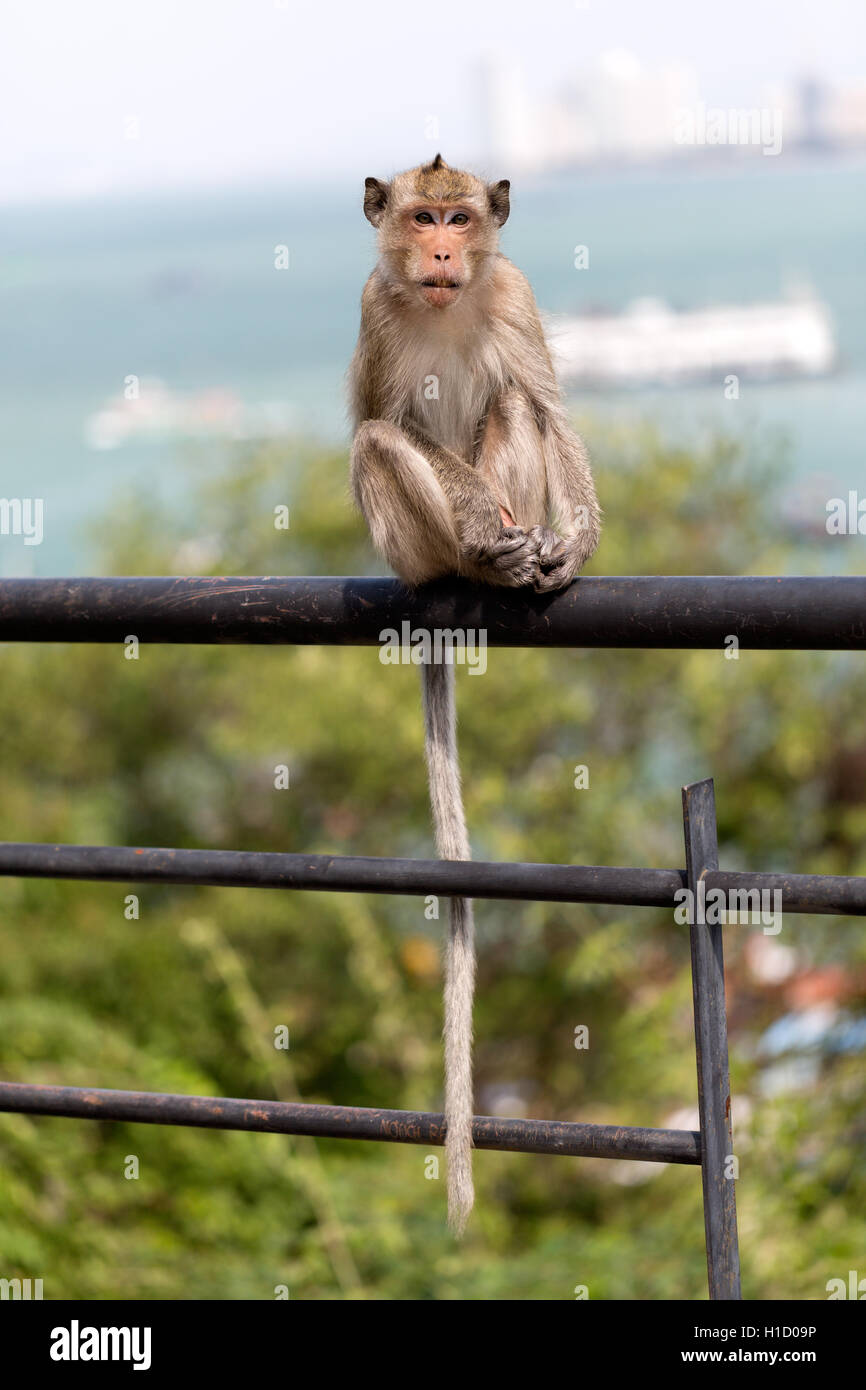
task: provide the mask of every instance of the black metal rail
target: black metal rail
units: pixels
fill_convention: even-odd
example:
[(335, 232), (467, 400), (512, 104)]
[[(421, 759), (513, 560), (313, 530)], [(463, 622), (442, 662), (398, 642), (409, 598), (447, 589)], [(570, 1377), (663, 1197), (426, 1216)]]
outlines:
[[(371, 892), (394, 895), (464, 896), (481, 899), (563, 902), (674, 908), (677, 894), (689, 884), (685, 870), (486, 861), (451, 861), (268, 852), (0, 842), (0, 876), (231, 887), (299, 889), (328, 892)], [(866, 878), (750, 872), (709, 871), (703, 876), (706, 896), (718, 889), (727, 896), (779, 893), (782, 912), (803, 914), (866, 915)]]
[(720, 648), (735, 634), (743, 647), (771, 649), (866, 649), (866, 577), (663, 577), (580, 578), (564, 592), (539, 597), (522, 590), (486, 589), (456, 581), (432, 584), (411, 593), (396, 580), (331, 577), (266, 577), (10, 579), (0, 582), (0, 641), (121, 642), (132, 633), (142, 641), (169, 643), (379, 645), (383, 629), (400, 629), (403, 622), (436, 630), (482, 630), (490, 647)]
[[(141, 641), (180, 643), (379, 645), (387, 629), (413, 643), (415, 630), (482, 634), (488, 646), (715, 648), (734, 637), (751, 648), (866, 650), (866, 578), (683, 577), (580, 579), (565, 593), (543, 597), (448, 582), (410, 593), (395, 581), (346, 578), (247, 578), (13, 579), (0, 583), (0, 641), (121, 642), (133, 634)], [(683, 789), (686, 870), (518, 863), (457, 862), (228, 851), (0, 843), (0, 875), (95, 880), (554, 901), (672, 908), (686, 888), (694, 902), (720, 892), (742, 909), (777, 895), (782, 913), (866, 914), (866, 882), (864, 878), (724, 871), (718, 868), (713, 783), (705, 780)], [(732, 1133), (721, 927), (698, 907), (689, 915), (700, 1123), (698, 1132), (475, 1116), (474, 1137), (477, 1148), (701, 1165), (710, 1297), (740, 1298)], [(261, 1131), (430, 1145), (444, 1143), (445, 1121), (439, 1114), (5, 1083), (0, 1083), (0, 1111), (81, 1118)]]
[[(721, 926), (698, 920), (704, 914), (692, 913), (690, 939), (700, 1122), (705, 1229), (710, 1299), (740, 1299), (740, 1281), (734, 1176), (731, 1166), (734, 1155), (729, 1074), (722, 935)], [(682, 789), (688, 888), (697, 897), (701, 880), (718, 867), (718, 855), (714, 787), (710, 780)]]
[[(8, 1083), (0, 1082), (0, 1111), (118, 1121), (280, 1133), (285, 1134), (439, 1146), (444, 1145), (446, 1129), (443, 1114), (296, 1103)], [(473, 1141), (476, 1148), (526, 1153), (640, 1159), (647, 1161), (699, 1165), (701, 1161), (699, 1132), (476, 1116), (473, 1125)]]

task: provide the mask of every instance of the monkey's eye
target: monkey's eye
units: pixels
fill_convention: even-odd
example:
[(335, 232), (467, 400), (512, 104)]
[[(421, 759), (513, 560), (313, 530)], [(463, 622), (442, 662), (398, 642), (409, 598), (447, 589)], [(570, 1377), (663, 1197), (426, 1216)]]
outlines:
[(415, 221), (420, 224), (430, 224), (434, 221), (432, 215), (426, 211), (419, 211), (415, 216)]
[(468, 223), (469, 219), (466, 213), (458, 212), (450, 220), (452, 225), (464, 225)]

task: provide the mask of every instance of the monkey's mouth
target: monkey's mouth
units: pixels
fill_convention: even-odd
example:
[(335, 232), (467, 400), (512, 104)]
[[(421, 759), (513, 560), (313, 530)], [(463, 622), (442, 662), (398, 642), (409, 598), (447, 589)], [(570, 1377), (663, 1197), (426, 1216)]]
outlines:
[(427, 277), (420, 282), (420, 288), (427, 302), (435, 306), (440, 306), (451, 302), (461, 288), (460, 282), (448, 277)]

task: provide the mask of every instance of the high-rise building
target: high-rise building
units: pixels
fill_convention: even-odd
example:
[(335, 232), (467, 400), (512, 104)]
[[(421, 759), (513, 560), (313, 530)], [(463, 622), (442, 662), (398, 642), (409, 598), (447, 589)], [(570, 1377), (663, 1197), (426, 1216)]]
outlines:
[(545, 162), (539, 143), (538, 121), (529, 98), (523, 66), (518, 59), (499, 51), (487, 54), (480, 63), (481, 117), (485, 158), (491, 167), (515, 169), (530, 168)]

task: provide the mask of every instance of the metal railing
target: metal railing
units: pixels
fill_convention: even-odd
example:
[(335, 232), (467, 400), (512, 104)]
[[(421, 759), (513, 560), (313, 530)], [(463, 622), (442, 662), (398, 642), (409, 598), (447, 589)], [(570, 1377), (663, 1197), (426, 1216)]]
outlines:
[[(447, 582), (409, 594), (397, 581), (344, 578), (165, 578), (8, 580), (0, 583), (0, 641), (122, 642), (132, 634), (142, 642), (377, 645), (406, 622), (446, 631), (484, 630), (488, 646), (720, 648), (735, 635), (742, 648), (866, 650), (866, 578), (665, 577), (580, 579), (562, 594), (542, 597)], [(713, 782), (706, 779), (683, 789), (686, 870), (518, 863), (459, 862), (248, 852), (0, 843), (0, 876), (208, 885), (612, 904), (672, 908), (685, 887), (695, 900), (716, 890), (779, 891), (783, 912), (866, 914), (866, 878), (720, 871), (718, 861)], [(710, 1298), (736, 1299), (740, 1292), (721, 925), (696, 912), (690, 930), (700, 1126), (699, 1132), (476, 1116), (473, 1131), (477, 1148), (689, 1164), (701, 1166)], [(444, 1144), (444, 1116), (437, 1114), (0, 1082), (0, 1111), (433, 1145)]]

